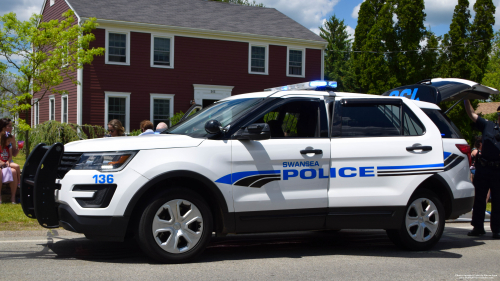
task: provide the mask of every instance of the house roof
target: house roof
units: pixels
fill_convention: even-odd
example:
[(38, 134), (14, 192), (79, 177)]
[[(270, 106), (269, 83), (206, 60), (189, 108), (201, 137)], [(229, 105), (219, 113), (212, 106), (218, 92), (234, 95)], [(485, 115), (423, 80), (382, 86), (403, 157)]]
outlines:
[(266, 8), (246, 6), (202, 0), (73, 0), (66, 0), (71, 6), (79, 17), (87, 18), (94, 17), (100, 19), (173, 26), (209, 30), (261, 35), (325, 42), (321, 37), (287, 16), (273, 8)]
[(490, 102), (488, 103), (480, 103), (479, 102), (478, 107), (475, 112), (479, 114), (479, 113), (486, 114), (496, 113), (497, 112), (497, 108), (500, 106), (500, 102)]

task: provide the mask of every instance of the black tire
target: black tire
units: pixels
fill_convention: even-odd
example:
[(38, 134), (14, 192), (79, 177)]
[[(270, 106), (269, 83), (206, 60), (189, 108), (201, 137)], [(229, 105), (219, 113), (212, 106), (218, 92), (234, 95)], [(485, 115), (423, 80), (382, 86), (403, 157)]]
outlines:
[[(172, 188), (163, 193), (152, 201), (145, 209), (140, 219), (137, 232), (138, 243), (141, 249), (150, 257), (162, 263), (181, 263), (191, 261), (200, 255), (204, 250), (208, 244), (212, 235), (213, 227), (213, 221), (211, 211), (206, 202), (196, 193), (188, 189), (182, 188)], [(194, 215), (194, 218), (188, 218)], [(152, 228), (155, 227), (156, 231)]]
[[(445, 213), (443, 205), (437, 196), (431, 190), (422, 189), (414, 193), (406, 207), (405, 212), (400, 229), (386, 230), (389, 239), (397, 246), (406, 250), (415, 251), (423, 251), (432, 248), (440, 239), (444, 231), (445, 219)], [(431, 216), (426, 219), (426, 216), (418, 215), (417, 213), (418, 204), (421, 204), (422, 209), (427, 209)]]

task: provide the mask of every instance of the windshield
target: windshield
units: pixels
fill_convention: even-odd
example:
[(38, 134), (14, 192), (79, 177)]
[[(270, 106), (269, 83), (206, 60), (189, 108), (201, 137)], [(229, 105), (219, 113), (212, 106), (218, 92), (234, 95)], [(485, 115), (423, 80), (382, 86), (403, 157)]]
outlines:
[(177, 124), (171, 128), (165, 131), (165, 133), (174, 134), (186, 134), (195, 137), (203, 137), (207, 135), (205, 128), (205, 123), (210, 120), (218, 120), (222, 125), (224, 127), (240, 117), (249, 109), (264, 99), (262, 98), (248, 98), (246, 99), (240, 99), (230, 100), (213, 104), (192, 115), (184, 121)]

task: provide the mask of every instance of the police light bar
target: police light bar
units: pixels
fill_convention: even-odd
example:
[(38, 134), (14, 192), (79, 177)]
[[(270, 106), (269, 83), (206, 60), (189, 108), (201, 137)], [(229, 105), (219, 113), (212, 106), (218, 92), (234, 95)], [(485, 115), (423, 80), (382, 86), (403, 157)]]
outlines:
[(263, 91), (279, 91), (298, 90), (315, 90), (319, 88), (337, 88), (337, 82), (335, 81), (323, 81), (319, 80), (317, 81), (305, 82), (301, 83), (271, 88), (266, 89)]

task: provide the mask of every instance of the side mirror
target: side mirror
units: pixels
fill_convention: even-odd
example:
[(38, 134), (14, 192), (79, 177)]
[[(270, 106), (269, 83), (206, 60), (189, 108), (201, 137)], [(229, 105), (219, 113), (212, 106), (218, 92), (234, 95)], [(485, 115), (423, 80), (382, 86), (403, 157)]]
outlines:
[(221, 127), (222, 127), (221, 123), (217, 120), (213, 119), (215, 120), (210, 120), (206, 122), (205, 127), (205, 131), (210, 134), (219, 134), (221, 131)]
[(245, 128), (241, 128), (241, 129), (237, 131), (233, 137), (234, 139), (245, 140), (261, 140), (270, 139), (271, 137), (270, 128), (268, 124), (266, 123), (255, 123)]

